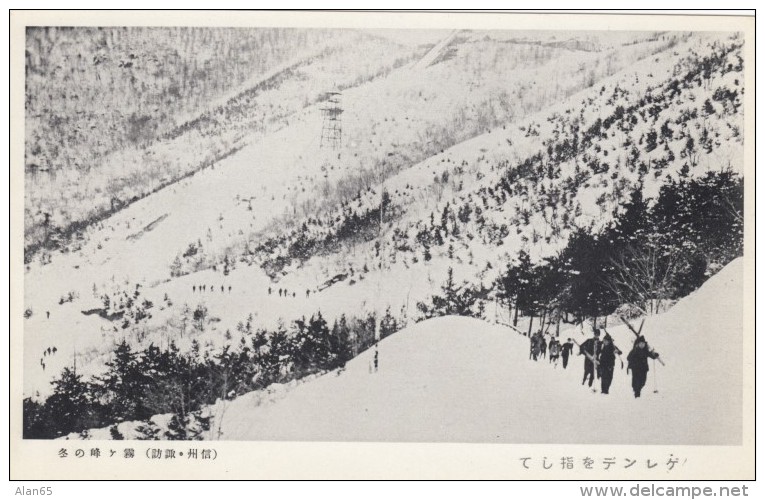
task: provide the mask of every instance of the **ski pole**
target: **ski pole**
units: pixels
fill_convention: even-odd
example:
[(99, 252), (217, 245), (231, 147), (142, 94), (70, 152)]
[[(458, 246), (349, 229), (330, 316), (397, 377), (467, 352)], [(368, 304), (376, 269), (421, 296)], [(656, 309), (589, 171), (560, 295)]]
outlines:
[(655, 359), (653, 361), (653, 365), (654, 371), (653, 369), (654, 375), (654, 393), (658, 393), (656, 371), (655, 364), (656, 366)]

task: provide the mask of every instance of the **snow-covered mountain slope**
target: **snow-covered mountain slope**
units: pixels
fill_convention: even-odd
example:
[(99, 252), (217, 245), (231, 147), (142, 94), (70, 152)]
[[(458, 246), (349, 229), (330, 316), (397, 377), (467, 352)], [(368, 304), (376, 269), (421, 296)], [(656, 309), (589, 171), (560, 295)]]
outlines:
[[(560, 103), (456, 145), (390, 178), (384, 186), (391, 198), (392, 212), (382, 229), (387, 252), (412, 261), (411, 251), (419, 260), (427, 239), (433, 255), (444, 255), (452, 242), (463, 259), (469, 252), (493, 259), (510, 249), (520, 247), (537, 256), (551, 255), (564, 243), (571, 227), (604, 226), (637, 185), (642, 185), (645, 197), (656, 196), (662, 183), (685, 168), (693, 175), (726, 169), (741, 172), (743, 165), (743, 114), (740, 110), (744, 69), (737, 62), (739, 48), (732, 40), (721, 46), (714, 40), (689, 40), (675, 52), (641, 62)], [(281, 226), (256, 238), (270, 237), (261, 260), (293, 263), (325, 250), (325, 246), (305, 244), (302, 240), (320, 241), (332, 238), (343, 223), (380, 205), (380, 189), (376, 187), (342, 204), (291, 222), (289, 233)], [(423, 239), (419, 233), (426, 231), (431, 213), (439, 224), (445, 209), (449, 212), (447, 226), (460, 225), (461, 236), (442, 237), (437, 245), (431, 235)], [(392, 260), (393, 255), (373, 259), (371, 246), (354, 247), (354, 255), (347, 258), (358, 268)], [(304, 257), (288, 248), (308, 248)], [(701, 77), (702, 68), (708, 68), (708, 76)], [(467, 211), (457, 220), (459, 210)]]
[[(642, 331), (667, 365), (653, 364), (641, 399), (632, 396), (629, 377), (617, 363), (610, 395), (594, 393), (581, 385), (583, 356), (574, 356), (566, 370), (543, 359), (537, 362), (528, 360), (528, 339), (507, 328), (464, 317), (446, 317), (425, 321), (390, 336), (379, 343), (379, 370), (373, 373), (373, 348), (349, 362), (344, 370), (330, 373), (287, 390), (250, 393), (228, 402), (219, 402), (210, 413), (220, 419), (212, 426), (220, 439), (243, 440), (433, 441), (466, 442), (728, 445), (740, 443), (742, 420), (742, 259), (737, 259), (666, 313), (647, 319)], [(626, 357), (635, 337), (623, 325), (607, 328)], [(581, 333), (561, 332), (582, 342)]]
[[(645, 96), (646, 82), (650, 83), (658, 100), (675, 67), (696, 50), (701, 62), (720, 39), (732, 44), (728, 35), (694, 34), (599, 47), (604, 52), (592, 51), (592, 43), (546, 41), (545, 43), (461, 33), (445, 44), (443, 56), (420, 68), (408, 65), (378, 75), (371, 62), (362, 73), (375, 78), (357, 80), (342, 71), (345, 51), (301, 65), (282, 82), (227, 115), (227, 107), (213, 113), (221, 130), (205, 139), (215, 142), (224, 136), (242, 147), (212, 166), (124, 208), (103, 222), (84, 231), (83, 239), (47, 263), (34, 260), (25, 274), (25, 307), (33, 314), (24, 323), (24, 396), (45, 396), (51, 392), (50, 382), (66, 366), (76, 365), (84, 376), (102, 373), (115, 344), (125, 339), (137, 348), (152, 344), (165, 348), (172, 339), (183, 351), (194, 337), (205, 351), (231, 342), (224, 334), (253, 313), (255, 327), (271, 327), (321, 310), (329, 321), (344, 313), (383, 311), (388, 306), (414, 311), (417, 301), (430, 297), (444, 279), (447, 267), (454, 267), (456, 277), (491, 281), (497, 276), (485, 271), (488, 262), (496, 269), (525, 245), (535, 249), (537, 256), (551, 253), (565, 238), (546, 242), (544, 236), (534, 241), (545, 217), (550, 220), (551, 188), (560, 188), (582, 162), (570, 159), (556, 182), (519, 179), (512, 194), (500, 195), (495, 186), (509, 165), (560, 143), (573, 132), (565, 117), (583, 112), (582, 126), (609, 116), (621, 105), (627, 108)], [(315, 230), (317, 221), (336, 223), (340, 206), (361, 212), (379, 204), (376, 168), (402, 171), (385, 181), (393, 203), (402, 210), (401, 218), (383, 229), (387, 237), (401, 230), (406, 238), (386, 242), (376, 259), (374, 241), (333, 248), (307, 262), (297, 262), (272, 277), (259, 267), (267, 258), (282, 257), (284, 248), (251, 259), (249, 252), (274, 234), (294, 237), (293, 231), (309, 219), (307, 226)], [(415, 246), (416, 235), (432, 210), (438, 218), (447, 202), (455, 212), (458, 206), (482, 204), (480, 194), (492, 187), (485, 210), (494, 225), (518, 223), (516, 230), (498, 237), (481, 234), (474, 216), (461, 236), (433, 249), (434, 259), (426, 263), (411, 257), (421, 250)], [(578, 196), (584, 204), (583, 217), (592, 221), (618, 205), (618, 196), (599, 206), (593, 201), (618, 185), (610, 175), (628, 170), (631, 183), (638, 175), (627, 169), (615, 128), (629, 126), (625, 117), (590, 145), (612, 171), (593, 174)], [(702, 125), (722, 133), (711, 154), (698, 152), (699, 170), (719, 167), (718, 158), (739, 158), (741, 141), (726, 124), (741, 122), (737, 100), (724, 94), (712, 103), (714, 114), (692, 118), (683, 138), (694, 137), (699, 145)], [(648, 114), (634, 134), (623, 133), (637, 143), (649, 124), (658, 130), (666, 120), (680, 120), (684, 107), (700, 110), (708, 96), (725, 85), (730, 90), (738, 87), (735, 55), (729, 55), (731, 71), (713, 74), (707, 88), (694, 80), (672, 101), (663, 102), (656, 118)], [(345, 137), (341, 156), (343, 161), (324, 167), (332, 159), (318, 145), (322, 103), (314, 101), (319, 88), (325, 91), (342, 75)], [(102, 307), (105, 294), (114, 304), (139, 290), (154, 306), (145, 308), (150, 317), (123, 322), (88, 313)], [(166, 149), (158, 146), (172, 166), (197, 157), (208, 143), (194, 140), (200, 132), (194, 128)], [(240, 130), (239, 114), (253, 108), (276, 119), (275, 130), (263, 137)], [(183, 305), (209, 308), (210, 321), (205, 330), (180, 333)], [(679, 131), (666, 141), (677, 157), (662, 173), (676, 172), (682, 166)], [(357, 275), (319, 292), (316, 289), (329, 278), (352, 267)], [(659, 146), (644, 158), (649, 165), (667, 153)], [(277, 286), (298, 295), (289, 299), (276, 297)], [(543, 207), (526, 223), (518, 213)], [(141, 158), (125, 153), (126, 163), (141, 165)], [(175, 257), (180, 261), (182, 272), (171, 276)], [(395, 243), (406, 243), (417, 251), (399, 250)], [(54, 357), (41, 354), (48, 347), (57, 347)], [(448, 258), (449, 243), (455, 244), (455, 259)], [(224, 273), (223, 260), (229, 258), (231, 271)], [(346, 182), (367, 175), (363, 183)], [(345, 49), (355, 55), (363, 46)], [(195, 287), (206, 285), (203, 295)], [(315, 88), (304, 82), (319, 81)], [(290, 103), (286, 111), (278, 103)]]

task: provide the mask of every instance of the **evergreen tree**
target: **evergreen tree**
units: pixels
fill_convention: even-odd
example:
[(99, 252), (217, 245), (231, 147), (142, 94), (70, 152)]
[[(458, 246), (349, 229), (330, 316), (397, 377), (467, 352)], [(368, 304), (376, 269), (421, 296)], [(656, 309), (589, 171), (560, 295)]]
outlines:
[(618, 305), (618, 298), (611, 288), (606, 285), (610, 282), (612, 270), (611, 260), (613, 247), (607, 239), (601, 235), (593, 235), (583, 229), (578, 229), (570, 236), (568, 244), (560, 256), (561, 267), (566, 276), (567, 287), (562, 302), (564, 310), (573, 314), (579, 323), (586, 319), (611, 314)]
[(106, 363), (109, 369), (105, 375), (98, 378), (108, 404), (110, 416), (118, 422), (126, 420), (143, 420), (148, 418), (154, 413), (146, 405), (146, 396), (151, 380), (150, 376), (144, 373), (136, 355), (129, 344), (123, 340), (114, 350), (112, 360)]
[(54, 435), (58, 437), (73, 432), (80, 432), (87, 429), (101, 426), (103, 420), (100, 414), (101, 407), (94, 397), (94, 389), (92, 385), (86, 382), (73, 370), (66, 367), (58, 378), (53, 381), (53, 393), (47, 400), (45, 404), (45, 412), (51, 420), (55, 422), (55, 430)]
[(380, 327), (380, 335), (382, 339), (394, 333), (399, 329), (397, 320), (393, 316), (391, 313), (390, 307), (387, 307), (385, 314), (381, 320)]
[(333, 341), (337, 346), (337, 352), (338, 362), (341, 366), (354, 357), (358, 353), (358, 349), (355, 344), (355, 340), (348, 324), (345, 314), (342, 314), (339, 320), (335, 320), (332, 330)]
[(513, 325), (517, 326), (518, 315), (521, 304), (528, 306), (527, 302), (519, 297), (526, 296), (531, 285), (531, 268), (530, 257), (525, 251), (521, 250), (518, 255), (517, 264), (508, 263), (504, 272), (498, 279), (497, 283), (499, 292), (499, 297), (507, 301), (509, 306), (514, 309), (513, 320)]

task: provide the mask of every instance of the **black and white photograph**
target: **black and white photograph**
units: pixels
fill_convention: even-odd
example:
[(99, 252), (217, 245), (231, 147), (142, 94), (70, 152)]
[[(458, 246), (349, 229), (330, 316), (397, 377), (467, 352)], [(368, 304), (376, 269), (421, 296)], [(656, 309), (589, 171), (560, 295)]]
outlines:
[[(323, 15), (302, 24), (270, 22), (226, 23), (237, 13), (197, 13), (202, 22), (109, 23), (27, 23), (23, 28), (23, 102), (18, 103), (17, 153), (10, 169), (19, 188), (16, 215), (23, 225), (15, 328), (17, 428), (23, 445), (54, 441), (50, 461), (59, 449), (92, 449), (88, 442), (161, 442), (161, 448), (198, 441), (200, 451), (230, 442), (385, 443), (719, 447), (748, 447), (753, 425), (754, 312), (746, 305), (753, 293), (753, 129), (753, 18), (732, 16), (696, 29), (693, 23), (618, 22), (618, 30), (551, 17), (528, 27), (508, 14), (493, 16), (490, 27), (427, 25), (420, 27), (336, 27)], [(543, 452), (508, 464), (509, 473), (542, 460)], [(642, 459), (634, 474), (650, 474)], [(361, 22), (384, 15), (362, 12)]]

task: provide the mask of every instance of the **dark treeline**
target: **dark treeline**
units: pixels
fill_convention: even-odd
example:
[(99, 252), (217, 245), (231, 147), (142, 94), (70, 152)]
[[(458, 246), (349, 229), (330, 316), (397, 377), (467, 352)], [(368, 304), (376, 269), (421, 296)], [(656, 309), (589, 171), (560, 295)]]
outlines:
[(641, 185), (632, 191), (629, 201), (609, 225), (599, 232), (592, 232), (581, 228), (574, 231), (562, 252), (537, 264), (532, 264), (528, 254), (521, 252), (515, 262), (509, 263), (497, 281), (497, 296), (510, 304), (514, 325), (520, 313), (531, 318), (529, 332), (535, 317), (548, 327), (554, 320), (580, 323), (586, 319), (609, 315), (617, 311), (627, 314), (652, 314), (660, 311), (664, 303), (683, 297), (700, 286), (707, 278), (733, 259), (743, 254), (743, 178), (728, 171), (710, 172), (700, 179), (690, 178), (685, 168), (677, 180), (669, 178), (661, 188), (656, 200), (644, 200)]
[[(241, 336), (238, 344), (228, 345), (216, 352), (200, 352), (200, 344), (194, 339), (190, 352), (183, 354), (173, 342), (165, 351), (152, 344), (137, 352), (125, 340), (114, 348), (106, 373), (86, 379), (73, 368), (65, 368), (53, 382), (53, 394), (41, 403), (29, 398), (24, 399), (24, 439), (47, 439), (60, 437), (75, 432), (84, 434), (90, 429), (111, 426), (112, 438), (123, 439), (115, 424), (126, 421), (147, 421), (155, 414), (173, 414), (163, 439), (199, 439), (202, 431), (209, 429), (209, 418), (201, 415), (199, 410), (219, 399), (227, 400), (251, 391), (262, 389), (276, 383), (284, 383), (313, 374), (343, 368), (346, 362), (375, 343), (376, 314), (372, 313), (360, 318), (347, 318), (344, 314), (330, 326), (319, 312), (309, 318), (295, 320), (289, 328), (281, 326), (272, 331), (261, 329), (253, 332), (250, 318), (236, 327)], [(380, 321), (380, 338), (384, 338), (401, 328), (401, 320), (394, 318), (389, 309)], [(144, 438), (157, 438), (158, 430), (144, 424)]]

